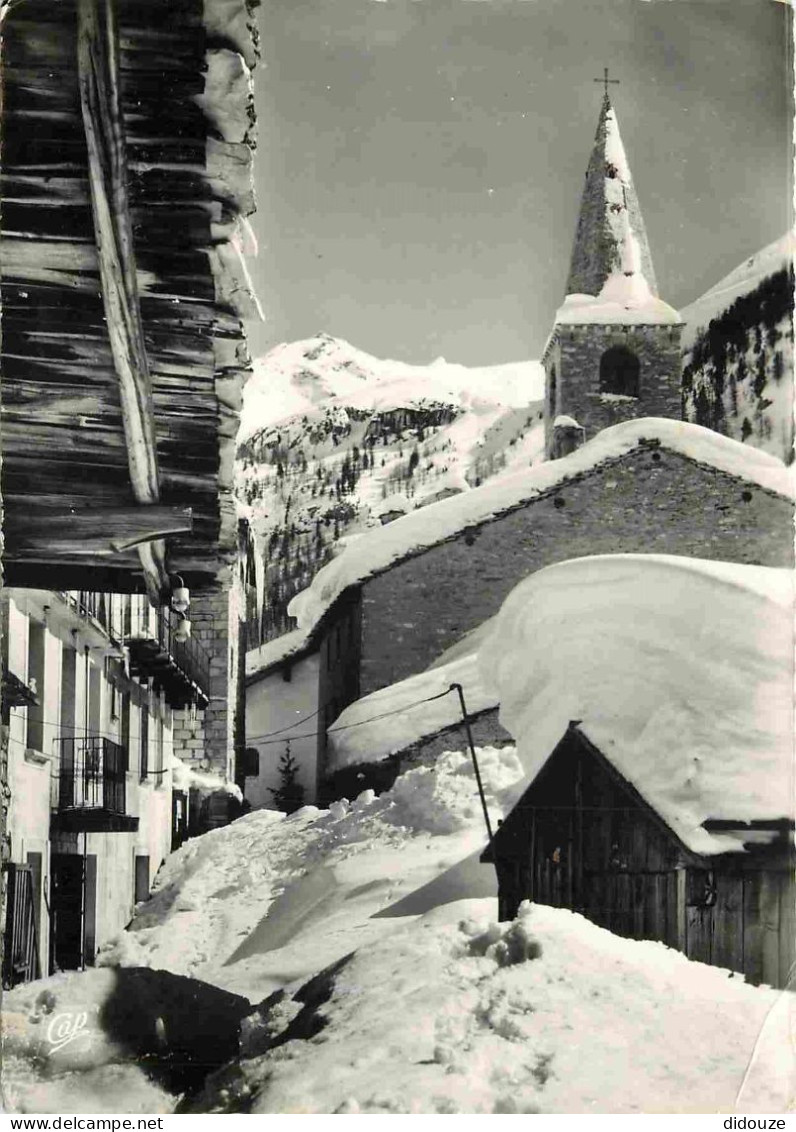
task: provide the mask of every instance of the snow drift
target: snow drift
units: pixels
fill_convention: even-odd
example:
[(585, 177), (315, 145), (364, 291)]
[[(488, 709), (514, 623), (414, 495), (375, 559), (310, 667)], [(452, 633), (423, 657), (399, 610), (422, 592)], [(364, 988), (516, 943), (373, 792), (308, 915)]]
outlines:
[(708, 834), (701, 826), (707, 818), (746, 820), (790, 817), (793, 811), (793, 577), (791, 571), (655, 555), (617, 555), (577, 559), (541, 570), (516, 587), (506, 600), (479, 657), (484, 681), (499, 692), (501, 722), (518, 741), (518, 754), (529, 777), (535, 776), (572, 720), (580, 721), (580, 728), (694, 851), (710, 853), (741, 849), (741, 843), (728, 836)]
[[(791, 998), (690, 961), (660, 944), (621, 939), (566, 910), (524, 905), (514, 923), (495, 925), (494, 872), (476, 861), (486, 839), (470, 760), (455, 752), (397, 779), (393, 789), (377, 799), (372, 792), (323, 812), (309, 806), (290, 817), (263, 809), (183, 845), (159, 872), (157, 891), (102, 959), (108, 969), (65, 975), (9, 993), (5, 1000), (5, 1103), (19, 1112), (107, 1112), (422, 1113), (783, 1111), (793, 1093), (793, 1065), (766, 1053), (785, 1048)], [(512, 749), (478, 751), (493, 820), (513, 804), (524, 773)], [(54, 1058), (41, 1046), (53, 1021), (65, 1012), (87, 1016), (86, 1034)], [(239, 1024), (239, 1052), (207, 1079), (200, 1093), (180, 1099), (189, 1072), (204, 1048), (207, 1070), (218, 1064)], [(212, 1043), (196, 1043), (215, 1017), (219, 1023)]]

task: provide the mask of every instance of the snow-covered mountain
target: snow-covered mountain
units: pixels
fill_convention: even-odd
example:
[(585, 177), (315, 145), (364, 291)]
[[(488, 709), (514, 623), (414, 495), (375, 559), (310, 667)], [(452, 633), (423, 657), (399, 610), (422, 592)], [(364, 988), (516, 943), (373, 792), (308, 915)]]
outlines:
[(683, 371), (684, 417), (762, 449), (790, 462), (793, 448), (793, 261), (796, 242), (790, 233), (748, 259), (682, 312), (685, 321)]
[(256, 362), (245, 396), (239, 445), (239, 497), (248, 506), (256, 543), (252, 555), (258, 574), (258, 590), (264, 602), (259, 631), (250, 635), (251, 646), (288, 628), (286, 608), (293, 595), (307, 586), (341, 539), (443, 497), (470, 489), (505, 469), (524, 467), (543, 458), (542, 406), (544, 374), (540, 363), (531, 361), (473, 368), (438, 360), (425, 367), (375, 358), (336, 338), (323, 334), (308, 340), (281, 345)]

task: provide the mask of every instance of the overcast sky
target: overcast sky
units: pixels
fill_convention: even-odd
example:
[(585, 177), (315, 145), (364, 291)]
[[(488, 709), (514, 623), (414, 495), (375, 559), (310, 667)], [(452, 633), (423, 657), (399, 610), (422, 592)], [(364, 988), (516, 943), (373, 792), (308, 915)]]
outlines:
[(253, 354), (324, 330), (372, 353), (418, 363), (440, 356), (469, 365), (538, 357), (563, 294), (580, 195), (599, 113), (602, 88), (591, 80), (607, 66), (622, 85), (610, 88), (649, 236), (661, 297), (678, 307), (689, 303), (750, 254), (783, 234), (790, 223), (790, 93), (788, 7), (777, 0), (264, 0), (259, 12), (263, 58), (255, 77), (260, 131), (256, 170), (258, 213), (253, 219), (261, 253), (251, 268), (267, 321), (249, 328)]

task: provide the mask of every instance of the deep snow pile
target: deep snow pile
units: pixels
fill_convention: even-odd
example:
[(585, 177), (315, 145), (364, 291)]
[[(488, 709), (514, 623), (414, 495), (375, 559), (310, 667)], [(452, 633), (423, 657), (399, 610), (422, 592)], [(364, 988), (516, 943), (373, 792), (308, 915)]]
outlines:
[[(245, 1057), (210, 1083), (198, 1108), (273, 1113), (563, 1113), (703, 1112), (747, 1110), (742, 1089), (756, 1102), (752, 1111), (784, 1111), (793, 1082), (792, 1069), (780, 1079), (764, 1064), (744, 1079), (758, 1035), (779, 996), (771, 990), (749, 987), (729, 972), (697, 964), (658, 943), (624, 940), (566, 910), (525, 904), (513, 924), (491, 923), (492, 901), (466, 900), (440, 908), (361, 949), (334, 974), (296, 1000), (284, 1000), (248, 1023)], [(300, 1033), (316, 1035), (309, 1041), (289, 1040)]]
[(686, 325), (683, 336), (683, 384), (685, 417), (790, 461), (793, 447), (793, 283), (794, 235), (790, 233), (751, 257), (683, 311)]
[(657, 555), (614, 555), (573, 560), (541, 570), (520, 584), (507, 598), (480, 653), (483, 679), (500, 693), (500, 720), (518, 742), (518, 754), (529, 776), (535, 775), (573, 720), (694, 851), (711, 853), (742, 848), (739, 841), (701, 829), (704, 819), (781, 819), (793, 814), (793, 576), (791, 571)]
[[(190, 841), (169, 858), (159, 873), (153, 897), (139, 909), (130, 929), (99, 954), (99, 964), (162, 968), (209, 982), (256, 1000), (280, 985), (312, 974), (367, 938), (383, 933), (390, 920), (370, 918), (483, 848), (486, 836), (471, 760), (458, 752), (448, 752), (431, 768), (419, 767), (398, 778), (392, 789), (377, 797), (369, 790), (353, 802), (337, 801), (326, 812), (308, 806), (287, 818), (273, 810), (257, 810), (227, 826)], [(479, 750), (479, 763), (493, 822), (511, 806), (523, 773), (513, 748)], [(485, 895), (495, 890), (491, 868), (475, 864), (476, 890)], [(451, 876), (451, 900), (459, 894), (460, 876)]]
[(378, 359), (326, 334), (308, 340), (282, 345), (255, 363), (255, 374), (246, 389), (238, 454), (237, 493), (247, 508), (252, 533), (262, 639), (289, 628), (284, 611), (291, 596), (308, 585), (317, 570), (329, 559), (340, 539), (378, 525), (393, 515), (413, 510), (448, 495), (465, 491), (507, 469), (527, 466), (543, 458), (542, 403), (545, 376), (537, 361), (471, 369), (439, 360), (425, 367)]
[(385, 528), (366, 533), (316, 574), (311, 586), (298, 594), (290, 604), (290, 612), (302, 630), (309, 631), (343, 590), (428, 547), (433, 546), (468, 526), (484, 522), (608, 461), (630, 453), (643, 441), (658, 441), (661, 445), (697, 461), (791, 498), (794, 492), (792, 474), (779, 459), (720, 435), (709, 429), (680, 421), (658, 418), (641, 418), (607, 428), (567, 457), (501, 476), (467, 493), (446, 499), (396, 520)]
[[(566, 910), (524, 906), (514, 924), (495, 925), (494, 872), (477, 861), (485, 839), (472, 770), (464, 755), (449, 752), (434, 767), (411, 770), (378, 799), (368, 791), (353, 803), (338, 802), (327, 812), (308, 807), (290, 817), (261, 810), (185, 844), (160, 871), (157, 890), (102, 961), (119, 966), (57, 977), (10, 992), (4, 1000), (4, 1088), (7, 1107), (26, 1112), (114, 1112), (227, 1111), (278, 1113), (783, 1111), (794, 1093), (793, 1064), (788, 1059), (792, 995), (748, 986), (728, 972), (696, 964), (659, 944), (620, 939)], [(510, 806), (522, 785), (522, 771), (513, 750), (478, 751), (493, 820)], [(192, 1074), (191, 1059), (205, 1052), (212, 1071), (239, 1027), (239, 1053), (205, 1080), (202, 1093), (179, 1102)], [(207, 980), (185, 986), (182, 974)]]

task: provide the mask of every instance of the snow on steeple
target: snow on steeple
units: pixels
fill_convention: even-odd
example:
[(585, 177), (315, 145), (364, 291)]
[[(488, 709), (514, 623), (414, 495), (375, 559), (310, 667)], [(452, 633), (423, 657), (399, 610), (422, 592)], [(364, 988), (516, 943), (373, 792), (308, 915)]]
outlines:
[(677, 311), (659, 298), (647, 237), (614, 109), (606, 92), (602, 105), (595, 142), (587, 172), (564, 303), (556, 313), (556, 324), (678, 324), (682, 321)]
[(590, 295), (622, 303), (627, 299), (634, 305), (657, 296), (657, 287), (646, 233), (614, 109), (606, 92), (602, 105), (593, 149), (586, 176), (566, 291), (568, 295)]

